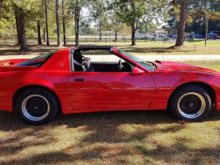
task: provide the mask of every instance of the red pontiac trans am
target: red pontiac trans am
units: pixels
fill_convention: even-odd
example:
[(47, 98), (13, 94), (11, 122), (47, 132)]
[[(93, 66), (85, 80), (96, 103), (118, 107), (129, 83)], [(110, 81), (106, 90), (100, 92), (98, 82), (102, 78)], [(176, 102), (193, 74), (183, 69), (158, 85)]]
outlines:
[[(220, 73), (209, 69), (178, 63), (161, 61), (147, 62), (140, 59), (114, 47), (106, 46), (95, 47), (80, 47), (66, 48), (31, 59), (5, 60), (0, 62), (0, 109), (8, 111), (16, 111), (23, 120), (31, 124), (38, 125), (46, 123), (53, 119), (59, 110), (64, 114), (105, 111), (132, 110), (155, 110), (160, 109), (164, 110), (168, 109), (176, 118), (189, 121), (197, 121), (206, 117), (209, 113), (214, 103), (216, 109), (220, 109)], [(119, 59), (116, 63), (108, 61), (104, 62), (94, 61), (92, 55), (89, 57), (83, 54), (90, 52), (94, 55), (96, 51), (106, 51), (109, 55)]]

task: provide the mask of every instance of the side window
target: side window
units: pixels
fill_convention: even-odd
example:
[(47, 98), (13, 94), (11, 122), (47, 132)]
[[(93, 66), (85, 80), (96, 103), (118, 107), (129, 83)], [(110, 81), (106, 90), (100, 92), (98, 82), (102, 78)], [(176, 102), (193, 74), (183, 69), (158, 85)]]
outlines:
[(74, 53), (74, 61), (73, 59), (74, 67), (75, 71), (88, 72), (132, 72), (133, 66), (129, 63), (125, 61), (117, 56), (109, 53), (109, 50), (93, 50), (85, 51), (81, 50)]

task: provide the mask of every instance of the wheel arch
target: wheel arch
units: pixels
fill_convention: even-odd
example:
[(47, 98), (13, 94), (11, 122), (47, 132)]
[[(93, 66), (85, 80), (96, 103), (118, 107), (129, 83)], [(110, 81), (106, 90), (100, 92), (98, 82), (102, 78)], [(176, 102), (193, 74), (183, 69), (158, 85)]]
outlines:
[[(13, 108), (14, 106), (15, 108), (16, 101), (21, 93), (25, 90), (32, 88), (37, 87), (50, 91), (52, 93), (53, 93), (57, 100), (59, 105), (59, 110), (61, 110), (61, 104), (60, 100), (58, 96), (54, 91), (49, 88), (43, 86), (37, 85), (27, 85), (29, 86), (24, 86), (20, 88), (14, 93), (12, 101), (13, 105)], [(14, 112), (14, 108), (13, 109)]]
[(208, 84), (207, 84), (203, 82), (189, 82), (187, 83), (181, 84), (181, 85), (174, 89), (174, 90), (171, 94), (168, 100), (167, 106), (168, 108), (168, 105), (171, 99), (173, 94), (181, 88), (189, 85), (196, 85), (202, 88), (207, 91), (209, 95), (211, 98), (212, 103), (213, 105), (216, 97), (216, 95), (215, 90)]

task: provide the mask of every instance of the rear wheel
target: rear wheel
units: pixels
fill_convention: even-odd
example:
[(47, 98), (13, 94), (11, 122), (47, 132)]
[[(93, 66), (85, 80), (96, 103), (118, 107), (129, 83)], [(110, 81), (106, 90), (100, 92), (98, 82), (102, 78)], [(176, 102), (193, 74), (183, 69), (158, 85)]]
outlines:
[(22, 119), (26, 122), (30, 124), (37, 125), (39, 125), (47, 123), (54, 118), (57, 113), (59, 105), (57, 100), (53, 93), (48, 90), (41, 88), (35, 87), (37, 88), (32, 88), (28, 89), (21, 93), (17, 100), (16, 105), (16, 110)]
[(210, 96), (209, 95), (204, 89), (198, 86), (194, 85), (190, 85), (182, 88), (175, 92), (170, 99), (168, 107), (172, 114), (179, 119), (190, 121), (198, 121), (204, 119), (209, 113), (211, 109), (211, 105), (212, 105)]
[(213, 36), (213, 40), (217, 39), (215, 38), (217, 37)]

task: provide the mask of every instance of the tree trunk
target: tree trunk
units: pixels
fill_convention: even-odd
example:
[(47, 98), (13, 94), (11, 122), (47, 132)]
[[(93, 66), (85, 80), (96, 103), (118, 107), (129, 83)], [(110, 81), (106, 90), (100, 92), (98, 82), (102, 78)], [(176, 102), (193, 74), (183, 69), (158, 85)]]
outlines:
[(59, 12), (59, 0), (56, 0), (56, 16), (57, 30), (57, 46), (60, 47), (62, 46), (62, 43), (60, 31), (60, 27)]
[(43, 31), (43, 35), (44, 41), (45, 43), (46, 36), (46, 32), (44, 27)]
[(20, 29), (19, 18), (20, 20), (19, 16), (15, 13), (16, 24), (17, 36), (18, 41), (18, 45), (21, 44), (20, 37)]
[(115, 41), (117, 41), (117, 29), (115, 32)]
[(208, 25), (209, 21), (207, 17), (206, 19), (206, 25), (205, 38), (205, 47), (207, 44), (207, 37), (208, 29)]
[(28, 47), (26, 43), (25, 27), (25, 23), (23, 13), (23, 11), (20, 7), (19, 10), (22, 14), (20, 14), (19, 25), (20, 23), (20, 39), (21, 43), (20, 48), (21, 51), (25, 51), (28, 50)]
[(64, 9), (64, 0), (62, 0), (62, 8), (63, 22), (63, 35), (64, 45), (66, 45), (66, 40), (65, 27), (65, 22)]
[(46, 36), (47, 40), (46, 38), (47, 42), (47, 45), (51, 45), (49, 43), (49, 38), (48, 27), (48, 23), (47, 10), (47, 0), (45, 0), (45, 10), (46, 24)]
[(187, 6), (187, 2), (186, 0), (182, 0), (181, 4), (181, 8), (180, 19), (178, 31), (178, 36), (176, 41), (176, 45), (174, 46), (182, 46), (184, 41), (184, 36), (185, 28), (186, 18)]
[[(132, 43), (131, 46), (135, 45), (135, 21), (134, 18), (131, 26), (132, 33), (131, 35), (132, 39)], [(132, 3), (132, 8), (134, 12), (135, 9), (135, 5), (136, 4)]]
[(76, 3), (75, 14), (75, 46), (79, 46), (79, 20), (80, 14), (79, 16), (80, 12), (79, 14), (80, 11), (78, 10), (80, 10), (78, 5)]
[(132, 29), (132, 33), (131, 38), (132, 38), (132, 42), (131, 46), (136, 45), (135, 42), (135, 31), (134, 24), (133, 22), (131, 29)]
[(135, 42), (135, 30), (132, 30), (132, 42), (131, 46), (136, 45)]
[(38, 45), (41, 45), (42, 43), (41, 37), (40, 26), (40, 21), (38, 19), (37, 23), (38, 31)]
[(100, 18), (99, 31), (99, 40), (101, 40), (101, 31), (102, 27), (101, 24), (101, 20)]

